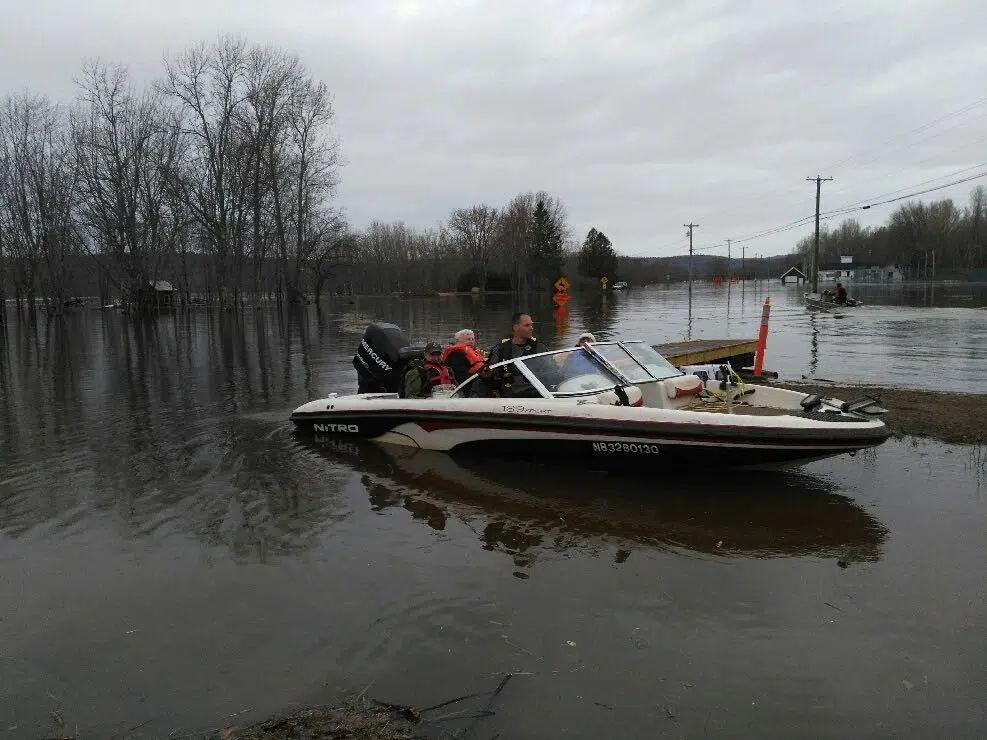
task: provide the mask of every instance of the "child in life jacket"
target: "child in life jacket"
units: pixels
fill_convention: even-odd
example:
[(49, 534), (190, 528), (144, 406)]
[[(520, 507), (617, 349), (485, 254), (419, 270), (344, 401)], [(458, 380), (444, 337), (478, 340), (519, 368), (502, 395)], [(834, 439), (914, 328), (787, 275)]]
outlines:
[(426, 345), (422, 359), (415, 359), (410, 362), (405, 370), (398, 391), (399, 398), (426, 398), (430, 396), (434, 387), (438, 385), (456, 385), (456, 378), (451, 369), (442, 362), (442, 346), (436, 342), (431, 342)]
[(424, 353), (424, 367), (426, 378), (424, 390), (426, 395), (430, 395), (433, 388), (437, 385), (457, 385), (457, 377), (452, 368), (445, 363), (443, 357), (443, 348), (439, 343), (431, 342), (426, 345)]

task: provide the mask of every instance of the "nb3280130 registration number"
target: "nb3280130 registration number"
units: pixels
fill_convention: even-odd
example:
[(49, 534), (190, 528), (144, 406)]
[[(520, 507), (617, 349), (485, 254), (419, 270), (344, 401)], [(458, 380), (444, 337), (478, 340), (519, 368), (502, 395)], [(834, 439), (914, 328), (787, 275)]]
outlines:
[(660, 446), (655, 444), (639, 443), (603, 442), (592, 442), (592, 449), (594, 452), (617, 453), (644, 454), (660, 454)]

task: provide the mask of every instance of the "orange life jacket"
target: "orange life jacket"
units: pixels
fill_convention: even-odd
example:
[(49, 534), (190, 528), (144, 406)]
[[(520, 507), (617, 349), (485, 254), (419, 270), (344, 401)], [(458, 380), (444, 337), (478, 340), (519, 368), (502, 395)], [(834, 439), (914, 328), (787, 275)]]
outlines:
[(448, 364), (449, 357), (454, 353), (459, 352), (465, 355), (468, 365), (468, 371), (471, 375), (477, 372), (485, 364), (485, 360), (482, 354), (473, 347), (465, 344), (455, 344), (444, 348), (442, 356), (442, 362)]
[(438, 364), (428, 361), (423, 364), (428, 383), (432, 385), (439, 384), (447, 385), (454, 384), (452, 376), (448, 367), (444, 364)]

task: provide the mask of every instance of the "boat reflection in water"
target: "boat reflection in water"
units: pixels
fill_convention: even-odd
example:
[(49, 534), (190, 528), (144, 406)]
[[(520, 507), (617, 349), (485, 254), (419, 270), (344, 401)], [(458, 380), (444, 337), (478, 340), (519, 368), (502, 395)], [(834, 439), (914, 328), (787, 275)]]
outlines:
[(888, 531), (880, 522), (848, 498), (825, 491), (823, 482), (808, 475), (787, 473), (732, 473), (730, 477), (705, 477), (701, 470), (691, 477), (647, 477), (563, 470), (555, 467), (452, 456), (446, 453), (318, 436), (299, 443), (360, 474), (373, 508), (401, 507), (433, 529), (444, 530), (450, 518), (464, 524), (477, 534), (485, 549), (508, 553), (519, 568), (530, 564), (542, 553), (576, 550), (601, 554), (611, 551), (617, 563), (625, 561), (635, 549), (682, 550), (727, 557), (769, 558), (798, 556), (831, 557), (841, 565), (878, 560)]

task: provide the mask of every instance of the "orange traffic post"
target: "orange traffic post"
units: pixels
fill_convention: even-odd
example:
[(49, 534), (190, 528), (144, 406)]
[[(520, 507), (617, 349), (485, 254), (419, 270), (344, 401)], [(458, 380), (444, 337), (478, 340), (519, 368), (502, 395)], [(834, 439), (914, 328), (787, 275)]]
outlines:
[(770, 303), (770, 297), (766, 297), (763, 306), (754, 367), (754, 375), (758, 377), (762, 375), (763, 362), (766, 345), (771, 304)]

